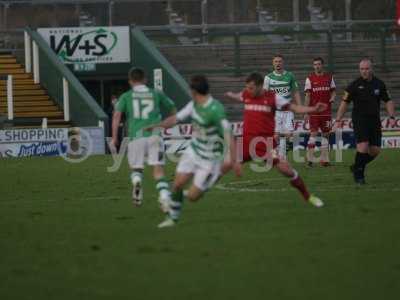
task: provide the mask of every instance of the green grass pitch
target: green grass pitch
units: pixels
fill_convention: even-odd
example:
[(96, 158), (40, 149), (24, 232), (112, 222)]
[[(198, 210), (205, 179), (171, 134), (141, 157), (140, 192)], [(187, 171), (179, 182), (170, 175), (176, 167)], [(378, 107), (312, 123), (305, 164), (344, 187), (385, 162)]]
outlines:
[[(140, 209), (131, 206), (129, 173), (126, 163), (118, 173), (106, 173), (106, 167), (111, 165), (111, 158), (107, 156), (93, 157), (80, 164), (69, 164), (58, 158), (43, 158), (12, 160), (0, 160), (0, 300), (47, 299), (161, 299), (301, 299), (352, 299), (399, 299), (400, 288), (400, 151), (387, 149), (368, 169), (367, 176), (368, 185), (361, 188), (354, 187), (348, 168), (354, 154), (353, 150), (345, 152), (345, 162), (329, 168), (316, 167), (310, 170), (299, 164), (295, 165), (311, 189), (325, 201), (326, 207), (318, 209), (304, 203), (296, 192), (274, 171), (267, 173), (253, 173), (246, 167), (244, 177), (237, 179), (230, 175), (226, 177), (198, 203), (185, 203), (182, 220), (177, 227), (164, 230), (155, 227), (163, 218), (157, 204), (154, 184), (146, 170), (145, 203)], [(174, 165), (168, 165), (168, 177), (172, 178)]]

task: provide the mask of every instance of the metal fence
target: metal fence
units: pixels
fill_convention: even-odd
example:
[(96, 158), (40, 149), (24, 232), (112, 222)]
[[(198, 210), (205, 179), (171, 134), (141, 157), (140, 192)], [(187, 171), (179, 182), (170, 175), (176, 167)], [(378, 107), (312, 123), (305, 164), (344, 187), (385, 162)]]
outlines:
[[(27, 26), (32, 28), (45, 27), (95, 26), (118, 25), (136, 24), (151, 25), (169, 24), (170, 3), (174, 3), (174, 5), (185, 20), (191, 23), (198, 21), (196, 17), (200, 11), (200, 4), (202, 0), (171, 0), (167, 1), (159, 0), (42, 0), (38, 1), (22, 0), (20, 1), (0, 1), (0, 29), (6, 29), (23, 28)], [(185, 9), (191, 12), (190, 16), (185, 13)], [(178, 9), (182, 6), (182, 10)]]
[(22, 55), (24, 46), (24, 42), (23, 35), (24, 35), (23, 30), (0, 30), (0, 50), (8, 52), (12, 52), (19, 56)]
[[(289, 23), (277, 23), (266, 27), (259, 24), (228, 24), (179, 26), (144, 26), (140, 27), (150, 39), (156, 43), (166, 54), (171, 53), (173, 59), (179, 70), (185, 73), (200, 72), (213, 73), (211, 72), (228, 73), (239, 75), (250, 70), (264, 69), (269, 68), (271, 55), (280, 53), (287, 57), (286, 61), (293, 70), (304, 70), (309, 68), (309, 62), (305, 62), (305, 56), (322, 56), (326, 61), (331, 71), (346, 69), (354, 66), (361, 57), (368, 57), (373, 59), (378, 67), (384, 71), (393, 69), (397, 70), (400, 65), (400, 50), (399, 46), (400, 30), (393, 20), (379, 20), (375, 21), (365, 21), (314, 23), (307, 22)], [(6, 31), (2, 30), (0, 34), (0, 49), (10, 50), (20, 56), (23, 43), (22, 30)], [(209, 49), (207, 60), (196, 64), (198, 51), (205, 48)], [(193, 64), (179, 65), (179, 61), (186, 62), (192, 56)], [(179, 53), (184, 53), (183, 57), (179, 57)]]
[[(400, 67), (400, 31), (391, 20), (349, 22), (332, 22), (324, 24), (318, 23), (318, 30), (314, 28), (317, 24), (309, 23), (281, 23), (265, 29), (257, 24), (251, 24), (195, 26), (188, 26), (175, 33), (170, 26), (161, 26), (141, 27), (150, 38), (162, 49), (173, 56), (180, 52), (185, 52), (185, 61), (198, 49), (205, 48), (210, 49), (208, 58), (209, 62), (214, 58), (222, 62), (222, 66), (215, 69), (207, 69), (201, 66), (208, 65), (203, 63), (196, 67), (196, 72), (204, 72), (208, 73), (217, 72), (233, 73), (239, 75), (245, 71), (260, 69), (265, 69), (266, 65), (270, 65), (270, 57), (277, 53), (287, 56), (289, 65), (293, 62), (291, 69), (298, 70), (309, 69), (309, 61), (305, 63), (306, 56), (321, 56), (325, 58), (331, 71), (349, 68), (358, 62), (361, 57), (368, 57), (373, 59), (378, 67), (384, 70), (388, 70)], [(191, 73), (193, 66), (189, 66), (190, 70), (181, 65), (180, 71)], [(179, 61), (179, 57), (175, 57), (173, 61)]]

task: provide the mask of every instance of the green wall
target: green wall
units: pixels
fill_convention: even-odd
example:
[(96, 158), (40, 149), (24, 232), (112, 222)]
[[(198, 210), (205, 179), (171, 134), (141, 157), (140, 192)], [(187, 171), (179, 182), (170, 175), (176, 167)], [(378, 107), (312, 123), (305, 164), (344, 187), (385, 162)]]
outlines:
[(157, 48), (145, 35), (139, 28), (136, 27), (131, 29), (131, 48), (133, 61), (135, 66), (142, 68), (146, 71), (150, 80), (150, 85), (152, 85), (153, 74), (153, 70), (159, 68), (163, 70), (163, 87), (164, 91), (170, 98), (174, 100), (178, 108), (183, 107), (191, 98), (188, 85), (184, 79), (169, 62), (160, 52)]

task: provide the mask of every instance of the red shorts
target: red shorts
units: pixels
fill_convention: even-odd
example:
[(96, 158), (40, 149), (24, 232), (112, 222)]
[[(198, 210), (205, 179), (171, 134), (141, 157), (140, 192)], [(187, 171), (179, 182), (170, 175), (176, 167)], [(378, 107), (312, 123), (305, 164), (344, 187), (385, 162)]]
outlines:
[(313, 115), (315, 116), (310, 116), (309, 119), (310, 131), (313, 132), (318, 132), (320, 129), (322, 133), (329, 133), (331, 130), (331, 116), (323, 116)]
[[(267, 160), (271, 158), (277, 158), (276, 151), (277, 143), (273, 136), (253, 136), (245, 135), (242, 139), (238, 139), (238, 143), (243, 143), (238, 145), (238, 149), (239, 161), (246, 162), (258, 159), (263, 160)], [(242, 149), (242, 153), (240, 153), (240, 149)]]

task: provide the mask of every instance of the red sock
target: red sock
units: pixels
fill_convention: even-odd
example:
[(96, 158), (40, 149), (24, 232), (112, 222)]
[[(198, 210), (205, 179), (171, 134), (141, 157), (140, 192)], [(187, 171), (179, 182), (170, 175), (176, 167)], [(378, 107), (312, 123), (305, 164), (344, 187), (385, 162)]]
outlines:
[(304, 182), (300, 176), (295, 177), (297, 178), (291, 180), (290, 183), (290, 184), (300, 192), (305, 200), (308, 201), (309, 197), (310, 197), (310, 193), (309, 193), (307, 188)]

